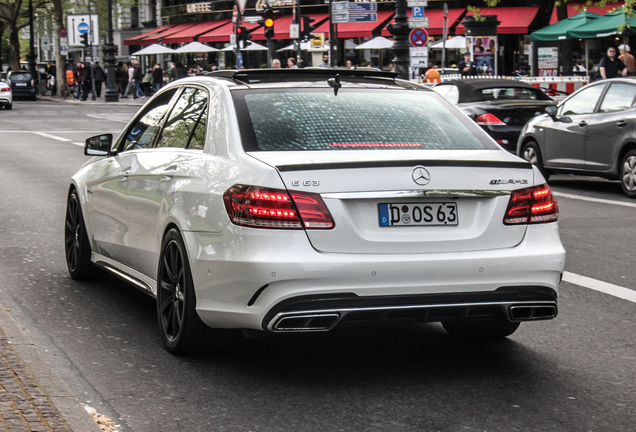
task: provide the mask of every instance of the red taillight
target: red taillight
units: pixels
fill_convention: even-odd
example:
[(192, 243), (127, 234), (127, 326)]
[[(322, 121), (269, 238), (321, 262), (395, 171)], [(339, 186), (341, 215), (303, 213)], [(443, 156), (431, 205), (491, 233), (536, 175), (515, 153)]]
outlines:
[(513, 191), (511, 195), (504, 219), (503, 221), (505, 225), (530, 224), (552, 222), (558, 220), (558, 204), (547, 184), (544, 184), (539, 186)]
[(475, 122), (480, 125), (502, 124), (506, 124), (492, 113), (486, 113), (479, 116), (475, 119)]
[(10, 92), (11, 90), (11, 88), (9, 87), (2, 87), (1, 89), (0, 87), (0, 92)]
[(311, 193), (271, 189), (253, 186), (236, 185), (224, 192), (224, 202), (231, 221), (237, 225), (263, 228), (306, 229), (330, 229), (334, 227), (334, 222), (320, 195)]

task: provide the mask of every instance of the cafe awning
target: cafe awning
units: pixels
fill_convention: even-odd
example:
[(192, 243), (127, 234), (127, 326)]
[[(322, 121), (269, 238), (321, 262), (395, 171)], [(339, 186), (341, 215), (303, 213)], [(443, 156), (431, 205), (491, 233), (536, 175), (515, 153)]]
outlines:
[(163, 39), (174, 34), (176, 34), (196, 25), (198, 24), (192, 22), (188, 23), (182, 23), (158, 33), (149, 36), (138, 41), (138, 45), (150, 45), (156, 43), (163, 42)]
[(200, 22), (195, 25), (172, 34), (163, 38), (162, 43), (164, 44), (193, 42), (198, 36), (213, 30), (230, 22), (229, 18), (224, 20), (215, 20)]
[[(588, 5), (587, 2), (568, 1), (566, 4), (567, 6), (567, 13), (568, 17), (572, 17), (584, 11), (594, 13), (600, 15), (604, 15), (608, 12), (621, 7), (624, 5), (624, 1), (608, 2), (602, 7), (595, 6), (595, 1)], [(557, 7), (554, 6), (549, 24), (551, 25), (558, 22), (557, 15)]]
[[(426, 30), (429, 35), (443, 35), (443, 22), (444, 14), (443, 9), (435, 9), (425, 8), (425, 15), (429, 20), (429, 25)], [(466, 9), (462, 8), (458, 8), (456, 9), (449, 9), (448, 14), (448, 21), (447, 25), (449, 30), (462, 17)], [(391, 37), (391, 34), (385, 27), (382, 31), (381, 35), (385, 37)], [(412, 9), (408, 9), (407, 14), (409, 18), (412, 16)], [(395, 23), (394, 18), (391, 23)]]
[(140, 39), (151, 36), (155, 34), (160, 33), (175, 26), (177, 24), (170, 24), (157, 28), (153, 29), (139, 35), (124, 40), (124, 45), (138, 45)]
[[(636, 18), (625, 12), (621, 9), (599, 17), (586, 24), (569, 31), (567, 34), (573, 38), (581, 38), (586, 39), (595, 38), (599, 38), (617, 35), (631, 35), (636, 34)], [(620, 27), (624, 27), (623, 31), (618, 30)]]
[(531, 41), (556, 41), (560, 40), (571, 39), (568, 32), (586, 24), (601, 16), (599, 14), (585, 11), (539, 30), (531, 33), (530, 38)]
[[(364, 37), (373, 37), (373, 34), (376, 29), (384, 27), (395, 12), (396, 11), (379, 11), (377, 14), (377, 22), (368, 22), (346, 23), (337, 24), (337, 37), (341, 39)], [(327, 21), (316, 28), (313, 33), (324, 33), (326, 39), (330, 39), (329, 32), (329, 22)]]
[[(525, 7), (505, 7), (483, 8), (479, 8), (479, 15), (495, 15), (500, 22), (501, 22), (497, 28), (497, 34), (528, 34), (528, 28), (536, 17), (539, 7), (533, 6)], [(465, 27), (460, 23), (457, 28), (456, 34), (465, 34)], [(473, 16), (473, 12), (468, 12), (465, 16)]]

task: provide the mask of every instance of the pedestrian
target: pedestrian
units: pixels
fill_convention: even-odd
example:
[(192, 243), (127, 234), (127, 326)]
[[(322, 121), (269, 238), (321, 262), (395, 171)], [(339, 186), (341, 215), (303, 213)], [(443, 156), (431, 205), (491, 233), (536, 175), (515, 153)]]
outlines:
[(599, 64), (598, 72), (595, 77), (594, 81), (605, 79), (614, 78), (619, 76), (619, 71), (621, 71), (621, 76), (627, 76), (627, 68), (623, 61), (616, 57), (616, 49), (613, 47), (609, 47), (607, 51), (607, 55), (602, 58)]
[(141, 86), (142, 87), (142, 91), (144, 95), (149, 94), (147, 95), (152, 94), (154, 89), (153, 84), (153, 77), (152, 72), (153, 72), (152, 68), (149, 68), (143, 78)]
[(464, 60), (461, 61), (458, 66), (458, 70), (462, 76), (462, 77), (475, 76), (477, 75), (477, 67), (475, 63), (471, 59), (471, 52), (465, 52), (463, 56), (464, 56)]
[(132, 76), (134, 84), (133, 89), (133, 99), (137, 99), (138, 97), (145, 98), (145, 94), (143, 92), (141, 88), (142, 81), (144, 76), (140, 65), (138, 60), (134, 59), (133, 62), (133, 72)]
[(128, 92), (130, 83), (129, 82), (129, 70), (128, 66), (125, 62), (119, 72), (119, 80), (121, 88), (121, 94), (122, 98), (128, 98)]
[(288, 68), (289, 68), (293, 69), (298, 68), (296, 58), (292, 57), (290, 57), (289, 59), (288, 57), (287, 64)]
[(185, 67), (181, 62), (177, 62), (176, 65), (177, 75), (177, 79), (184, 78), (188, 76), (188, 73)]
[(152, 71), (152, 76), (154, 89), (155, 93), (157, 91), (162, 87), (163, 83), (163, 71), (159, 63), (156, 63)]
[(273, 59), (272, 62), (272, 68), (279, 69), (281, 68), (281, 63), (279, 59)]
[(170, 82), (174, 81), (179, 79), (179, 73), (177, 70), (177, 65), (174, 63), (176, 62), (170, 62)]
[(85, 87), (84, 86), (86, 71), (83, 63), (79, 62), (76, 64), (75, 75), (75, 81), (77, 84), (77, 91), (75, 101), (82, 101), (86, 100), (86, 96), (84, 92)]
[(98, 61), (94, 62), (93, 74), (95, 85), (96, 98), (97, 97), (101, 97), (101, 91), (103, 80), (104, 82), (105, 74), (103, 68), (100, 66)]
[(323, 68), (328, 68), (330, 67), (329, 60), (329, 55), (326, 53), (325, 52), (322, 56), (322, 62), (317, 66)]
[(351, 60), (346, 60), (346, 66), (347, 68), (354, 69), (354, 68), (353, 64)]
[(622, 44), (618, 47), (621, 55), (618, 58), (626, 65), (627, 69), (627, 75), (632, 76), (636, 75), (636, 62), (633, 55), (630, 54), (630, 49), (629, 45)]

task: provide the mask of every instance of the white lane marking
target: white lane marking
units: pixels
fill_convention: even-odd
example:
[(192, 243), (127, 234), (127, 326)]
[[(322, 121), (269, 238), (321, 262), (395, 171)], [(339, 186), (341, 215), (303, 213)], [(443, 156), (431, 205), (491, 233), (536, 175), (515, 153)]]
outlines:
[(123, 120), (117, 119), (110, 117), (103, 116), (97, 115), (92, 115), (88, 114), (87, 117), (90, 117), (104, 120), (120, 122), (124, 123), (128, 123), (130, 121), (128, 120)]
[(73, 140), (66, 138), (50, 134), (43, 132), (31, 132), (34, 133), (34, 134), (49, 138), (54, 139), (60, 141), (69, 142)]
[(632, 302), (636, 303), (636, 291), (616, 285), (568, 272), (564, 272), (563, 277), (564, 281), (584, 287), (611, 295)]
[(614, 205), (629, 207), (636, 208), (636, 203), (623, 202), (619, 201), (610, 200), (595, 198), (588, 197), (565, 193), (557, 192), (553, 192), (554, 195), (561, 197), (572, 199), (598, 203)]

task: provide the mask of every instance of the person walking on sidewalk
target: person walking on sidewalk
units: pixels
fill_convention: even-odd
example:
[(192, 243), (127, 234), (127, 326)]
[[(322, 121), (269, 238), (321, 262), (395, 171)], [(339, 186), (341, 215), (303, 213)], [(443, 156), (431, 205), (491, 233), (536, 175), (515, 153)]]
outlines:
[(153, 80), (154, 92), (159, 91), (163, 84), (163, 71), (159, 63), (158, 64), (157, 62), (152, 71), (152, 76)]
[(96, 97), (101, 97), (101, 94), (102, 84), (104, 80), (105, 74), (103, 68), (100, 66), (98, 61), (95, 61), (93, 71), (95, 86)]
[(75, 73), (75, 81), (77, 84), (77, 93), (75, 99), (77, 102), (78, 100), (85, 101), (87, 97), (85, 91), (85, 87), (84, 85), (86, 77), (86, 70), (84, 64), (79, 61), (76, 66)]
[(134, 83), (133, 94), (133, 99), (137, 99), (137, 97), (145, 98), (145, 95), (141, 89), (141, 85), (143, 78), (143, 73), (140, 65), (138, 60), (133, 60), (133, 79)]

